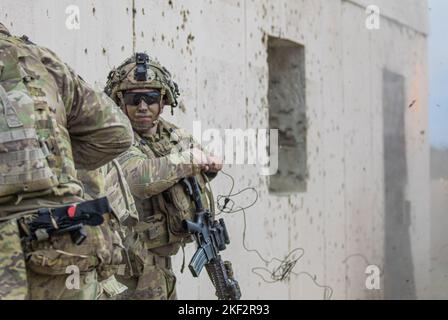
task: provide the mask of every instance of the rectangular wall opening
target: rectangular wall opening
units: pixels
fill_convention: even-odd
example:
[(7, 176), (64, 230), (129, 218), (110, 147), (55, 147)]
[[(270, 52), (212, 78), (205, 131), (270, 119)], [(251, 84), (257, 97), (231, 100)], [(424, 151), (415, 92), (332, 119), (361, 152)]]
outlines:
[(286, 40), (269, 36), (268, 47), (269, 87), (268, 92), (269, 114), (269, 123), (270, 129), (278, 129), (279, 144), (278, 155), (278, 172), (270, 177), (269, 184), (270, 194), (287, 195), (306, 191), (308, 174), (307, 169), (307, 133), (305, 67), (305, 46)]
[(410, 233), (410, 215), (411, 203), (407, 201), (405, 192), (408, 178), (405, 127), (405, 113), (407, 109), (405, 98), (405, 80), (403, 76), (388, 70), (383, 70), (383, 139), (384, 151), (385, 215), (385, 253), (384, 276), (384, 298), (397, 300), (406, 299), (416, 299)]

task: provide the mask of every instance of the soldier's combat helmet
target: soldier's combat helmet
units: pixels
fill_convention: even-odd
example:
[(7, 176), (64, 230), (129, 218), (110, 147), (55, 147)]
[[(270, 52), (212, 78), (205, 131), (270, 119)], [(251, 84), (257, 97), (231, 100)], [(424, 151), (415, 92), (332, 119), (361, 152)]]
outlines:
[(180, 94), (178, 86), (172, 79), (170, 72), (156, 60), (151, 58), (145, 53), (137, 53), (126, 60), (118, 67), (109, 73), (105, 89), (105, 93), (115, 101), (120, 106), (122, 94), (125, 90), (138, 89), (160, 89), (162, 97), (166, 99), (166, 103), (173, 108), (178, 106), (178, 97)]
[(0, 33), (7, 35), (10, 35), (10, 33), (8, 29), (7, 29), (5, 25), (3, 25), (0, 21)]

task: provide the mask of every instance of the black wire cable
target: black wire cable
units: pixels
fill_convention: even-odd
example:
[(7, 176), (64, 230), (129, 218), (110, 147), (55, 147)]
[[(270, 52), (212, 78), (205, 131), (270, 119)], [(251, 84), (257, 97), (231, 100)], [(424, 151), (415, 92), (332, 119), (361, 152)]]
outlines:
[[(332, 287), (320, 284), (317, 280), (317, 276), (304, 271), (297, 273), (293, 271), (299, 261), (305, 254), (305, 248), (298, 247), (292, 250), (282, 259), (274, 257), (269, 260), (264, 257), (263, 256), (258, 249), (249, 249), (246, 244), (247, 223), (246, 216), (246, 210), (255, 205), (259, 198), (258, 191), (253, 187), (248, 187), (240, 190), (240, 191), (233, 193), (235, 182), (234, 178), (229, 174), (223, 171), (220, 172), (231, 180), (231, 187), (227, 195), (217, 195), (217, 207), (219, 211), (216, 215), (219, 215), (223, 213), (230, 214), (241, 212), (243, 213), (243, 246), (244, 250), (250, 253), (255, 253), (266, 265), (266, 267), (255, 267), (250, 270), (264, 281), (264, 282), (272, 284), (277, 282), (288, 281), (293, 274), (297, 277), (304, 275), (309, 277), (317, 287), (324, 289), (323, 299), (326, 300), (332, 299), (333, 291)], [(232, 198), (250, 190), (255, 193), (255, 200), (245, 207), (237, 206), (235, 202)], [(276, 262), (276, 266), (269, 270), (268, 266), (274, 262)], [(270, 278), (266, 279), (261, 272), (265, 272)]]

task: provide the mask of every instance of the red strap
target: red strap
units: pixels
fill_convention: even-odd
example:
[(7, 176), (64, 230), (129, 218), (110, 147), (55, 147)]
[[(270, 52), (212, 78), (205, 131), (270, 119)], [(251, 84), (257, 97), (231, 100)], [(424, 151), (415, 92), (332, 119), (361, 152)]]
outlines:
[(68, 216), (73, 219), (75, 217), (76, 213), (76, 205), (69, 207), (67, 211)]

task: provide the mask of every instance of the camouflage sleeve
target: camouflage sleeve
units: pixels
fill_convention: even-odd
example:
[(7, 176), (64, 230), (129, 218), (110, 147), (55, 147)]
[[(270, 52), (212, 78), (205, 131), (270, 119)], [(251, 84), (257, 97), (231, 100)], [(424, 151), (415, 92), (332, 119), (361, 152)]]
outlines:
[(124, 175), (118, 162), (114, 159), (113, 161), (95, 170), (77, 170), (78, 178), (83, 184), (85, 188), (85, 195), (88, 200), (101, 198), (106, 196), (115, 215), (121, 223), (123, 222), (129, 217), (133, 218), (136, 222), (138, 219), (138, 213), (135, 206), (135, 203), (128, 185), (127, 184)]
[[(194, 139), (193, 136), (184, 130), (172, 124), (169, 125), (176, 127), (176, 134), (177, 134), (184, 145), (192, 146), (195, 148), (202, 150), (207, 156), (211, 155), (211, 153)], [(219, 174), (216, 172), (205, 172), (205, 175), (208, 177), (209, 181), (213, 180)]]
[(85, 193), (89, 198), (94, 199), (100, 198), (106, 195), (106, 190), (109, 190), (106, 187), (106, 183), (104, 175), (102, 171), (103, 167), (93, 170), (87, 170), (83, 169), (77, 170), (78, 179), (84, 184)]
[(156, 158), (149, 158), (134, 145), (126, 152), (117, 158), (122, 168), (128, 184), (133, 195), (140, 199), (145, 199), (158, 194), (164, 191), (172, 186), (182, 178), (196, 174), (200, 172), (199, 166), (190, 162), (190, 159), (186, 153), (174, 153), (164, 157)]
[(132, 143), (132, 129), (128, 119), (115, 104), (112, 100), (103, 93), (94, 90), (81, 78), (77, 75), (50, 50), (42, 48), (42, 61), (57, 82), (67, 115), (67, 127), (70, 134), (74, 159), (77, 167), (92, 170), (104, 165), (128, 149)]

